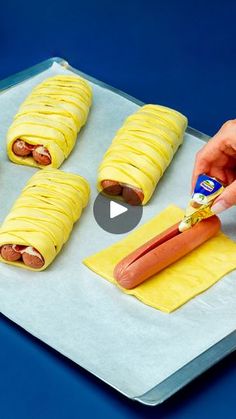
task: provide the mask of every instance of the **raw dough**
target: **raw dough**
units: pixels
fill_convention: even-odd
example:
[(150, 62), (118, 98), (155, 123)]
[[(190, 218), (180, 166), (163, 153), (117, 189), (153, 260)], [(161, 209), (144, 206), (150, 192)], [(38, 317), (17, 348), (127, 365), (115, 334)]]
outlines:
[[(126, 290), (120, 287), (122, 291), (135, 296), (144, 303), (162, 311), (171, 312), (181, 306), (194, 297), (209, 288), (225, 275), (236, 268), (236, 243), (221, 232), (216, 236), (209, 240), (186, 256), (180, 260), (135, 288), (131, 290)], [(183, 213), (181, 209), (173, 205), (171, 205), (148, 222), (130, 234), (124, 239), (105, 249), (87, 258), (83, 261), (90, 269), (117, 285), (113, 275), (113, 271), (116, 264), (129, 253), (172, 225), (181, 220)]]
[(81, 176), (65, 172), (55, 169), (45, 169), (34, 174), (28, 182), (3, 223), (0, 229), (0, 247), (5, 244), (15, 244), (33, 247), (40, 252), (44, 259), (45, 263), (43, 267), (39, 269), (32, 269), (20, 261), (12, 262), (6, 261), (0, 255), (0, 261), (13, 265), (36, 271), (45, 269), (52, 262), (68, 239), (74, 223), (79, 219), (83, 209), (87, 204), (89, 197), (90, 190), (88, 182)]
[(30, 94), (21, 105), (7, 134), (7, 150), (9, 158), (15, 163), (43, 168), (45, 167), (37, 163), (31, 156), (23, 157), (15, 155), (12, 149), (14, 142), (18, 139), (22, 140), (31, 145), (44, 145), (51, 155), (51, 163), (48, 167), (58, 168), (71, 152), (75, 144), (78, 132), (86, 122), (92, 99), (92, 90), (88, 82), (81, 77), (77, 76), (58, 75), (53, 77), (48, 78), (40, 84), (35, 87)]
[(158, 182), (171, 161), (177, 149), (182, 142), (185, 129), (187, 125), (187, 118), (180, 113), (172, 109), (166, 107), (155, 105), (145, 105), (132, 115), (127, 118), (123, 125), (116, 134), (111, 145), (106, 152), (98, 171), (98, 180), (97, 187), (100, 192), (102, 189), (101, 184), (103, 180), (112, 180), (141, 189), (144, 194), (144, 198), (142, 204), (146, 204), (152, 196)]

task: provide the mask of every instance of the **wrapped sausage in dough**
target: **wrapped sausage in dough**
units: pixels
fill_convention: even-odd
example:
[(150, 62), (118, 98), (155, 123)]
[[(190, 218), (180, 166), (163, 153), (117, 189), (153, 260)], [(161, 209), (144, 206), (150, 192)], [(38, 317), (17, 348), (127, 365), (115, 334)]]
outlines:
[(145, 105), (136, 112), (127, 118), (123, 125), (116, 134), (111, 145), (106, 152), (98, 171), (98, 182), (97, 186), (99, 191), (103, 191), (109, 195), (122, 195), (126, 202), (133, 205), (146, 204), (152, 196), (158, 182), (171, 161), (176, 151), (182, 142), (185, 130), (187, 126), (187, 118), (177, 111), (163, 106), (153, 105)]
[(75, 144), (78, 133), (82, 127), (86, 122), (92, 100), (92, 91), (88, 82), (81, 77), (77, 76), (58, 75), (53, 77), (48, 78), (34, 88), (31, 93), (21, 105), (7, 134), (7, 150), (9, 158), (15, 163), (38, 167), (42, 168), (46, 166), (56, 168), (60, 167), (62, 163), (70, 154)]
[(89, 197), (90, 190), (88, 182), (81, 176), (60, 171), (56, 169), (50, 169), (46, 168), (42, 171), (38, 171), (28, 182), (3, 223), (0, 229), (0, 261), (33, 270), (43, 270), (52, 262), (68, 239), (73, 227), (74, 223), (79, 219), (83, 209), (87, 204)]

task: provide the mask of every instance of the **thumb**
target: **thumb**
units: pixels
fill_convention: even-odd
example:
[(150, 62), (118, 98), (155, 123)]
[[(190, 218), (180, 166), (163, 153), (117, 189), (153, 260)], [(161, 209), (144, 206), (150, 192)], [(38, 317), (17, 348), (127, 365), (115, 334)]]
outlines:
[(214, 212), (214, 214), (218, 214), (234, 205), (236, 205), (236, 181), (235, 181), (228, 186), (227, 186), (220, 196), (216, 199), (211, 208), (212, 212)]

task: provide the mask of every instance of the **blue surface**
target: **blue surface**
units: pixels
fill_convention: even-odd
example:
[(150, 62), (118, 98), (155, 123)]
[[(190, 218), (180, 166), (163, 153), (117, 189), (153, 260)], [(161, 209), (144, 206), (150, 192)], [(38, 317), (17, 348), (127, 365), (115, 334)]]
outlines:
[[(236, 89), (236, 27), (235, 23), (236, 5), (235, 1), (152, 1), (148, 0), (124, 1), (82, 1), (52, 2), (41, 0), (36, 7), (35, 2), (8, 1), (1, 7), (0, 44), (1, 57), (0, 79), (55, 55), (65, 58), (75, 67), (144, 101), (166, 104), (182, 111), (189, 117), (190, 125), (210, 135), (214, 133), (224, 121), (236, 115), (235, 97)], [(32, 337), (4, 318), (0, 316), (0, 419), (69, 419), (94, 416), (104, 418), (147, 418), (178, 419), (235, 417), (236, 355), (232, 355), (159, 407), (146, 407), (126, 399), (95, 378)]]

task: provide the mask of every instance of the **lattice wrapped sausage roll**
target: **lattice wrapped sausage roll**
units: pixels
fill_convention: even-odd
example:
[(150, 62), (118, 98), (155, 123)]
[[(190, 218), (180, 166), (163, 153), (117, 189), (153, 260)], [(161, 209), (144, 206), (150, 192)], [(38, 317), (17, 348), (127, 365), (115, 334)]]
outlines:
[(176, 151), (183, 140), (183, 136), (187, 125), (187, 118), (180, 113), (172, 109), (166, 107), (155, 105), (145, 105), (136, 112), (127, 118), (123, 125), (116, 134), (111, 145), (106, 152), (98, 172), (98, 190), (106, 193), (110, 195), (122, 195), (126, 202), (133, 205), (146, 204), (151, 197), (159, 180), (170, 163)]
[(58, 168), (71, 152), (75, 144), (78, 133), (82, 127), (86, 122), (92, 100), (92, 90), (88, 82), (81, 77), (77, 76), (59, 75), (47, 79), (33, 89), (31, 93), (21, 105), (7, 134), (7, 150), (9, 158), (15, 163), (44, 168), (46, 166)]
[(28, 182), (3, 223), (0, 229), (0, 260), (7, 263), (33, 270), (43, 270), (52, 262), (68, 239), (74, 224), (80, 217), (82, 210), (87, 204), (89, 197), (90, 190), (88, 182), (82, 177), (78, 175), (63, 172), (59, 170), (46, 168), (42, 171), (38, 171)]

